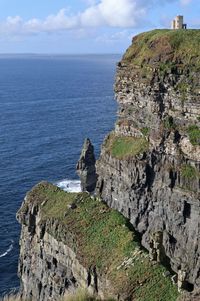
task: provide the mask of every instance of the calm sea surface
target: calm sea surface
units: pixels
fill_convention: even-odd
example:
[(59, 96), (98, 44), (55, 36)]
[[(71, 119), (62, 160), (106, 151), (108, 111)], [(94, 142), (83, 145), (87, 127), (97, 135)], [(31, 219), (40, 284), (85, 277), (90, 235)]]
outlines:
[(17, 267), (19, 251), (18, 243), (20, 231), (20, 227), (15, 218), (16, 212), (19, 208), (26, 192), (34, 185), (43, 179), (58, 184), (62, 187), (68, 186), (72, 190), (79, 190), (79, 184), (75, 172), (75, 168), (85, 136), (91, 138), (98, 156), (104, 136), (113, 128), (116, 117), (117, 106), (113, 98), (113, 87), (116, 63), (121, 57), (116, 55), (102, 56), (32, 56), (0, 57), (0, 296), (14, 288), (19, 286), (17, 275)]

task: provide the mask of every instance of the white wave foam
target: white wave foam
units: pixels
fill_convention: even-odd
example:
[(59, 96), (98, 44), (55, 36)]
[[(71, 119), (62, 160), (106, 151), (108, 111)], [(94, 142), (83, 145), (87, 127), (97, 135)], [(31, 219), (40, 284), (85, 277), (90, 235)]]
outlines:
[(78, 180), (74, 180), (64, 179), (62, 180), (57, 182), (54, 184), (65, 191), (69, 192), (73, 192), (77, 193), (81, 192), (81, 182)]
[(12, 240), (10, 245), (6, 251), (4, 253), (0, 254), (0, 258), (4, 257), (9, 254), (12, 250), (13, 249), (14, 241)]

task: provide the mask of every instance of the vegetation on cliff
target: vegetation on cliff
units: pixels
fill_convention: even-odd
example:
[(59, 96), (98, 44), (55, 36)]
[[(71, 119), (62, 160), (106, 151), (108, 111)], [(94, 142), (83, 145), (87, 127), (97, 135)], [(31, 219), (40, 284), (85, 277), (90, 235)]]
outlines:
[(195, 96), (194, 98), (197, 102), (199, 95), (200, 59), (200, 30), (172, 30), (164, 29), (162, 30), (154, 30), (140, 34), (134, 37), (132, 45), (128, 48), (120, 64), (122, 66), (128, 64), (129, 68), (133, 67), (140, 78), (140, 81), (152, 85), (152, 81), (159, 82), (163, 85), (166, 78), (171, 77), (170, 85), (172, 85), (174, 92), (181, 101), (182, 105), (188, 100), (191, 93)]
[(186, 164), (184, 164), (181, 168), (181, 175), (185, 178), (192, 180), (196, 179), (194, 178), (199, 178), (200, 176), (200, 175), (197, 169), (194, 167), (190, 165)]
[(200, 128), (196, 125), (191, 125), (190, 127), (189, 125), (188, 131), (187, 129), (190, 141), (193, 145), (200, 145)]
[(145, 64), (152, 66), (158, 64), (162, 72), (169, 68), (171, 69), (175, 64), (179, 64), (181, 68), (182, 67), (188, 67), (193, 70), (200, 70), (200, 58), (199, 54), (200, 46), (200, 30), (170, 30), (166, 29), (162, 30), (155, 30), (143, 33), (133, 38), (133, 43), (128, 49), (123, 57), (123, 61), (141, 66)]
[[(96, 298), (97, 297), (91, 295), (85, 290), (79, 290), (74, 294), (69, 294), (64, 297), (62, 297), (61, 296), (60, 301), (100, 301), (100, 299)], [(2, 298), (4, 299), (0, 299), (0, 301), (30, 301), (28, 300), (22, 300), (19, 295), (18, 295), (11, 294), (4, 297)], [(104, 300), (107, 301), (112, 301), (112, 299), (107, 299), (109, 300)]]
[[(111, 133), (107, 139), (106, 142), (106, 148), (113, 157), (123, 160), (140, 154), (143, 153), (148, 150), (149, 145), (147, 140), (146, 137), (141, 137), (135, 138), (137, 137), (123, 136), (118, 136), (113, 133)], [(143, 132), (147, 135), (147, 133), (148, 129), (144, 128)]]
[[(96, 267), (97, 274), (104, 275), (110, 282), (110, 295), (121, 295), (126, 299), (127, 297), (142, 301), (152, 301), (158, 300), (162, 294), (162, 301), (174, 301), (178, 295), (177, 288), (172, 283), (170, 277), (164, 277), (165, 268), (160, 265), (150, 261), (147, 253), (141, 248), (136, 234), (133, 232), (129, 223), (122, 215), (115, 210), (108, 208), (106, 204), (95, 198), (91, 198), (88, 193), (82, 193), (76, 194), (67, 193), (52, 185), (47, 183), (41, 183), (34, 188), (28, 195), (25, 203), (20, 212), (25, 212), (30, 203), (35, 202), (40, 206), (41, 224), (46, 225), (46, 230), (58, 240), (61, 240), (74, 250), (80, 263), (87, 268)], [(59, 227), (53, 228), (51, 221), (58, 221)], [(73, 239), (69, 239), (69, 233)]]

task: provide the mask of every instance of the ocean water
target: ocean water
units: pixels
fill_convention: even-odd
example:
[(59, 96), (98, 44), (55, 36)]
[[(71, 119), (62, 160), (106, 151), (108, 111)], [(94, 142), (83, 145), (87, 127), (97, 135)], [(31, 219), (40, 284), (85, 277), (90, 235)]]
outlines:
[(113, 87), (116, 63), (121, 57), (117, 55), (108, 55), (96, 56), (0, 56), (0, 63), (0, 296), (19, 286), (19, 281), (17, 275), (17, 269), (19, 250), (18, 244), (20, 231), (20, 227), (15, 218), (16, 212), (19, 208), (26, 192), (34, 185), (42, 180), (46, 180), (55, 183), (63, 189), (74, 191), (80, 191), (80, 183), (75, 173), (75, 166), (80, 154), (81, 148), (85, 137), (90, 137), (95, 147), (96, 156), (98, 157), (101, 144), (106, 134), (113, 128), (116, 117), (117, 106), (113, 96)]

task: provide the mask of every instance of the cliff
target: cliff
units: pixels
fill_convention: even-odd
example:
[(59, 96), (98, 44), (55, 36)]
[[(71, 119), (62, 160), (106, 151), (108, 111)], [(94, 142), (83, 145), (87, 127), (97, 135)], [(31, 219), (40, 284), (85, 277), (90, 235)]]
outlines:
[(79, 288), (86, 289), (91, 293), (97, 295), (103, 299), (111, 297), (117, 300), (146, 300), (153, 301), (158, 300), (162, 293), (162, 301), (174, 301), (178, 295), (176, 286), (172, 284), (170, 276), (162, 266), (150, 261), (147, 253), (140, 247), (136, 234), (129, 229), (130, 225), (122, 215), (97, 199), (93, 198), (87, 193), (67, 193), (49, 183), (43, 182), (34, 187), (26, 196), (24, 203), (18, 213), (17, 217), (22, 226), (20, 245), (19, 273), (21, 280), (21, 297), (25, 300), (45, 301), (50, 300), (60, 300), (60, 296), (74, 292)]
[[(114, 129), (106, 138), (103, 144), (100, 157), (94, 166), (95, 158), (89, 161), (89, 170), (86, 162), (93, 152), (86, 144), (77, 166), (78, 171), (82, 177), (83, 188), (88, 183), (93, 185), (98, 176), (94, 198), (86, 192), (78, 194), (69, 194), (48, 183), (42, 183), (33, 188), (27, 195), (18, 214), (18, 219), (22, 226), (20, 245), (19, 273), (21, 280), (21, 294), (24, 299), (44, 301), (52, 300), (81, 288), (85, 288), (103, 299), (112, 298), (119, 300), (158, 301), (174, 301), (178, 298), (177, 285), (179, 290), (195, 291), (194, 300), (198, 300), (200, 283), (200, 222), (200, 67), (200, 30), (157, 30), (134, 36), (133, 42), (118, 65), (115, 86), (116, 97), (119, 104), (119, 116)], [(190, 293), (182, 300), (192, 300)], [(95, 175), (94, 183), (90, 171)]]
[(180, 290), (185, 289), (190, 291), (200, 286), (200, 244), (199, 240), (200, 234), (200, 93), (200, 30), (180, 30), (176, 31), (166, 30), (155, 30), (134, 37), (133, 42), (118, 65), (115, 86), (115, 91), (119, 106), (119, 117), (113, 132), (108, 135), (103, 144), (100, 158), (97, 163), (98, 182), (96, 192), (109, 206), (116, 209), (129, 219), (134, 228), (140, 236), (142, 245), (149, 251), (151, 258), (162, 263), (177, 274), (177, 283)]

